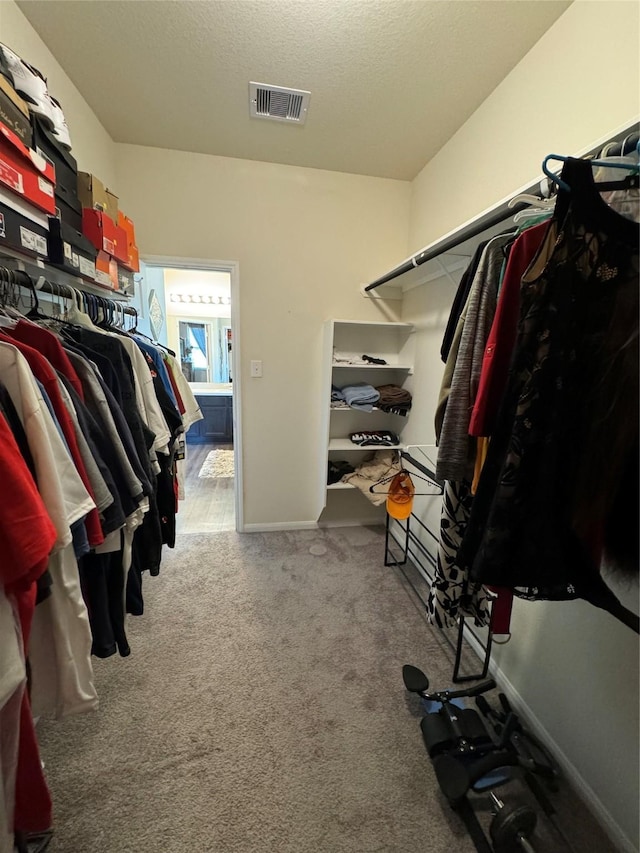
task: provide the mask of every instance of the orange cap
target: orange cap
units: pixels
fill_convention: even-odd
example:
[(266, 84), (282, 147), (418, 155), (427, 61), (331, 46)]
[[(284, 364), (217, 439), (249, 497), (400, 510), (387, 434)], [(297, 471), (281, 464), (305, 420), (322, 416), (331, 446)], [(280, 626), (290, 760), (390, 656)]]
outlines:
[(415, 488), (410, 476), (406, 471), (402, 471), (395, 475), (390, 484), (386, 504), (387, 512), (392, 517), (399, 520), (408, 518), (412, 510)]

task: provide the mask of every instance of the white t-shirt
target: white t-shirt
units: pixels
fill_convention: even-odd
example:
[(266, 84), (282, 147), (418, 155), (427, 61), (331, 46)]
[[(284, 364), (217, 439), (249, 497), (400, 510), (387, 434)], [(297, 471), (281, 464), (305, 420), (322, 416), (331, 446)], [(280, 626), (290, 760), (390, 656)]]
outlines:
[(23, 426), (35, 468), (37, 485), (44, 504), (57, 532), (56, 549), (63, 548), (72, 541), (71, 525), (85, 517), (95, 506), (78, 473), (46, 404), (43, 399), (35, 379), (24, 357), (13, 345), (0, 341), (0, 379), (7, 389)]
[(196, 422), (203, 419), (203, 414), (188, 383), (181, 370), (179, 363), (171, 355), (166, 358), (172, 370), (173, 377), (185, 407), (185, 411), (182, 415), (183, 426), (186, 433), (191, 425)]
[(36, 606), (29, 643), (29, 657), (31, 669), (31, 703), (34, 716), (52, 712), (60, 717), (97, 708), (98, 701), (91, 658), (92, 639), (86, 606), (82, 596), (78, 568), (72, 545), (51, 556), (48, 567), (53, 582), (50, 597)]

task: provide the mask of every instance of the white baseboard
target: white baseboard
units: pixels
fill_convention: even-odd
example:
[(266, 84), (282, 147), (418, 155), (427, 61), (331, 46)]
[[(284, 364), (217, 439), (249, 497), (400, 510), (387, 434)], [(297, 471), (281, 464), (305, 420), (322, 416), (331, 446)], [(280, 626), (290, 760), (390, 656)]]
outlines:
[(288, 522), (258, 523), (244, 524), (242, 532), (246, 533), (263, 532), (269, 532), (293, 530), (304, 530), (317, 529), (319, 525), (317, 521), (300, 521), (298, 522)]
[(382, 525), (384, 523), (375, 519), (353, 519), (345, 520), (335, 519), (337, 520), (320, 522), (316, 521), (284, 522), (244, 524), (243, 530), (238, 532), (248, 533), (297, 530), (309, 530), (327, 528)]
[[(518, 691), (498, 664), (491, 657), (489, 665), (489, 671), (501, 689), (532, 731), (548, 748), (566, 775), (591, 809), (596, 818), (610, 838), (613, 844), (625, 853), (637, 853), (637, 847), (626, 835), (615, 821), (600, 799), (556, 741), (523, 699)], [(465, 638), (471, 647), (481, 660), (484, 660), (484, 650), (476, 639), (469, 633), (465, 632)]]

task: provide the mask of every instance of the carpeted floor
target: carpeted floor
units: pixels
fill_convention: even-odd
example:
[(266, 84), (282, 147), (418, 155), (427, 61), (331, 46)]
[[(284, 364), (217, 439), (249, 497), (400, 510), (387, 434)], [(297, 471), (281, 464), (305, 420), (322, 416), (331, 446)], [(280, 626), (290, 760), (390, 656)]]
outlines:
[[(441, 634), (428, 628), (400, 573), (382, 566), (383, 536), (378, 529), (347, 528), (338, 530), (260, 534), (182, 535), (175, 551), (167, 552), (159, 578), (145, 578), (146, 615), (129, 620), (130, 658), (95, 661), (101, 704), (99, 712), (58, 722), (42, 721), (38, 729), (55, 805), (54, 853), (375, 853), (470, 853), (474, 848), (456, 818), (437, 793), (433, 773), (421, 742), (416, 705), (402, 690), (401, 664), (412, 661), (429, 671), (434, 685), (445, 686), (450, 682), (452, 655)], [(612, 849), (599, 839), (595, 847), (575, 847), (602, 853)]]

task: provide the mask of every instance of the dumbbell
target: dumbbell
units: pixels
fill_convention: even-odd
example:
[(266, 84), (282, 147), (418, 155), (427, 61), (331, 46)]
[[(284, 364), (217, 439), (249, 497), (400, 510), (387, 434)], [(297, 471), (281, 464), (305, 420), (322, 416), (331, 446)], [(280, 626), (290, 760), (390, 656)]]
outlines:
[(496, 850), (507, 850), (517, 844), (527, 853), (535, 853), (534, 849), (529, 843), (528, 838), (534, 832), (537, 822), (536, 812), (530, 807), (524, 804), (513, 807), (508, 807), (491, 791), (490, 796), (496, 809), (496, 813), (490, 825), (490, 834)]

